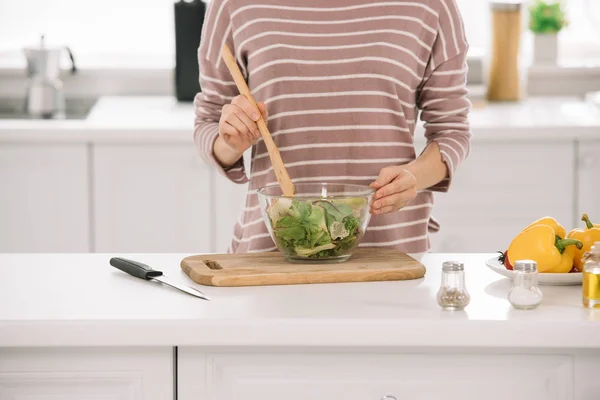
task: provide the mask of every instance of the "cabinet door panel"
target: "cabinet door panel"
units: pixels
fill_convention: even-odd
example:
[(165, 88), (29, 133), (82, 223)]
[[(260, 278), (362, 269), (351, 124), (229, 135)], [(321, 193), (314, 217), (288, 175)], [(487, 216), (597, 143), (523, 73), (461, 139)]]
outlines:
[(426, 400), (441, 398), (452, 400), (504, 400), (508, 398), (515, 400), (543, 399), (547, 400), (572, 399), (573, 388), (572, 375), (574, 366), (569, 356), (515, 355), (484, 354), (480, 355), (362, 355), (340, 354), (323, 355), (301, 354), (214, 354), (202, 355), (194, 349), (179, 348), (179, 399), (184, 400), (303, 400), (307, 399), (326, 400), (337, 398), (348, 400), (382, 399), (386, 396), (393, 396), (397, 399)]
[(88, 173), (88, 151), (85, 144), (1, 144), (0, 149), (0, 234), (0, 252), (17, 252), (34, 253), (49, 252), (53, 253), (88, 252), (90, 243), (89, 231), (90, 227)]
[(124, 144), (120, 145), (96, 145), (94, 152), (94, 167), (95, 243), (95, 252), (180, 252), (185, 253), (210, 252), (213, 248), (211, 213), (212, 209), (213, 179), (208, 167), (202, 164), (192, 146), (182, 145), (157, 145)]
[(581, 142), (579, 146), (578, 169), (579, 176), (578, 185), (578, 212), (576, 216), (577, 225), (583, 227), (583, 222), (579, 220), (583, 213), (587, 213), (591, 220), (596, 224), (600, 223), (600, 140), (593, 142)]
[(235, 184), (219, 174), (215, 172), (216, 176), (216, 193), (218, 193), (217, 201), (215, 203), (215, 221), (216, 253), (223, 253), (227, 251), (232, 239), (234, 226), (239, 219), (244, 208), (248, 184)]
[(0, 349), (0, 399), (5, 400), (80, 400), (87, 399), (110, 400), (166, 400), (173, 399), (174, 388), (172, 348), (104, 349), (99, 348), (39, 349)]
[(575, 208), (574, 178), (575, 172), (574, 145), (569, 142), (543, 143), (522, 141), (517, 143), (494, 142), (490, 143), (473, 142), (471, 155), (458, 170), (448, 193), (436, 193), (433, 215), (441, 224), (441, 230), (432, 236), (432, 252), (494, 252), (506, 248), (516, 233), (536, 219), (546, 216), (554, 217), (568, 229), (572, 228)]

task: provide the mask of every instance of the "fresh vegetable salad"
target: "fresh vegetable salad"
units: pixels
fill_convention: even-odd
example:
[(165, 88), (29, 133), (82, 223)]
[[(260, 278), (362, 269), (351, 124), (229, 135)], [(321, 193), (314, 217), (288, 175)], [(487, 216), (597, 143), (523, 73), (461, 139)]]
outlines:
[(367, 198), (339, 199), (332, 200), (328, 199), (299, 200), (284, 198), (274, 200), (267, 209), (268, 218), (271, 225), (272, 234), (276, 244), (287, 256), (318, 259), (342, 256), (346, 254), (357, 245), (363, 233), (361, 225), (361, 213), (366, 211)]

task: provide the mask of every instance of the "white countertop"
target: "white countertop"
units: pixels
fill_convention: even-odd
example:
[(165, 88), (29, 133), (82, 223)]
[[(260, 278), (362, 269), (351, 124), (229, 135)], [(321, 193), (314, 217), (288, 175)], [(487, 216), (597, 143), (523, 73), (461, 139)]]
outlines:
[[(422, 260), (428, 271), (424, 279), (405, 281), (227, 288), (206, 287), (194, 284), (179, 268), (179, 261), (188, 254), (0, 254), (0, 346), (126, 346), (130, 345), (171, 346), (406, 346), (495, 347), (600, 348), (600, 310), (586, 310), (581, 304), (581, 286), (559, 287), (541, 286), (545, 297), (539, 308), (529, 311), (514, 310), (506, 299), (511, 281), (486, 268), (485, 261), (494, 254), (426, 254)], [(442, 311), (435, 298), (440, 282), (441, 262), (452, 259), (464, 261), (471, 302), (464, 311), (454, 312)], [(111, 256), (120, 256), (144, 262), (181, 282), (195, 286), (212, 298), (209, 303), (163, 285), (132, 277), (110, 266), (108, 261)]]
[[(142, 141), (147, 143), (158, 142), (192, 143), (194, 117), (192, 103), (178, 103), (175, 98), (166, 96), (143, 97), (103, 97), (99, 99), (87, 119), (58, 121), (20, 120), (0, 119), (0, 141), (21, 142), (138, 142)], [(527, 99), (519, 103), (491, 104), (486, 105), (476, 101), (470, 117), (474, 141), (535, 140), (541, 138), (551, 140), (596, 139), (600, 138), (600, 107), (590, 102), (575, 98), (545, 97)], [(423, 127), (419, 125), (415, 134), (415, 141), (423, 141)]]

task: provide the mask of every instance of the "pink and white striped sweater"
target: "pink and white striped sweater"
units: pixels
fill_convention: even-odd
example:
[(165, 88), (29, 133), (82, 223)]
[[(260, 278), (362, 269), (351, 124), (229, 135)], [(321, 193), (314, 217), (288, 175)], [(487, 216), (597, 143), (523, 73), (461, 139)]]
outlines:
[(226, 66), (219, 56), (225, 42), (234, 54), (256, 100), (265, 102), (269, 112), (268, 125), (293, 182), (332, 181), (370, 185), (384, 166), (405, 164), (417, 157), (413, 142), (415, 122), (419, 116), (424, 122), (427, 142), (436, 141), (449, 171), (447, 178), (435, 186), (420, 192), (410, 205), (395, 213), (373, 216), (360, 246), (393, 247), (409, 253), (425, 253), (430, 247), (428, 233), (440, 229), (432, 217), (433, 191), (444, 192), (448, 190), (454, 173), (469, 152), (471, 134), (467, 116), (471, 106), (466, 96), (467, 54), (468, 46), (460, 13), (454, 0), (387, 0), (212, 0), (208, 8), (198, 53), (201, 89), (194, 102), (196, 113), (194, 137), (200, 155), (234, 183), (249, 183), (245, 207), (234, 229), (230, 252), (249, 252), (275, 250), (258, 207), (257, 189), (276, 180), (264, 142), (260, 140), (252, 149), (251, 171), (246, 171), (242, 159), (231, 168), (223, 169), (213, 157), (212, 147), (217, 135), (221, 108), (239, 93)]

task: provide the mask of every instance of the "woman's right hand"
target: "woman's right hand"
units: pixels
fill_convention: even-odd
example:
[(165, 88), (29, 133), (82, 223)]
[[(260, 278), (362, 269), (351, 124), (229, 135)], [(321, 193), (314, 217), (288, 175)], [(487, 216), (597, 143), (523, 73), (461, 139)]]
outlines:
[[(219, 123), (219, 134), (227, 146), (239, 154), (240, 156), (257, 141), (261, 135), (256, 122), (260, 118), (256, 109), (246, 97), (242, 95), (238, 95), (233, 99), (231, 103), (223, 106), (221, 116)], [(265, 104), (260, 101), (257, 105), (266, 123), (268, 115)]]

